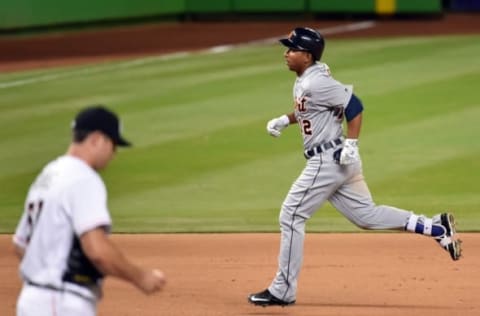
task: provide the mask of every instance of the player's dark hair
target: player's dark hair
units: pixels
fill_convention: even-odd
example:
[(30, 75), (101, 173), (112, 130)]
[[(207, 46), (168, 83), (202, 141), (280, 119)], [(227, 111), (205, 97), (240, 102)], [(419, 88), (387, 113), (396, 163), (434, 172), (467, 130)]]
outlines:
[(78, 143), (82, 143), (92, 131), (82, 130), (73, 130), (73, 133), (72, 138), (73, 142)]

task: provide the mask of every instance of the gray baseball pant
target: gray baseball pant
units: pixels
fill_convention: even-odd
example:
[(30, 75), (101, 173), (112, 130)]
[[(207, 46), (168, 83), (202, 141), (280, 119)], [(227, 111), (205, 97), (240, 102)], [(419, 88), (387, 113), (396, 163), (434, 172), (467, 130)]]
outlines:
[(408, 220), (412, 212), (388, 206), (377, 206), (373, 201), (369, 190), (363, 176), (361, 162), (348, 165), (339, 165), (333, 158), (333, 150), (329, 150), (309, 159), (303, 171), (291, 187), (283, 203), (279, 217), (281, 229), (281, 240), (278, 271), (269, 288), (270, 293), (276, 297), (287, 302), (296, 301), (297, 281), (303, 259), (303, 254), (305, 223), (327, 200), (348, 219), (357, 226), (366, 229), (385, 229), (404, 230)]

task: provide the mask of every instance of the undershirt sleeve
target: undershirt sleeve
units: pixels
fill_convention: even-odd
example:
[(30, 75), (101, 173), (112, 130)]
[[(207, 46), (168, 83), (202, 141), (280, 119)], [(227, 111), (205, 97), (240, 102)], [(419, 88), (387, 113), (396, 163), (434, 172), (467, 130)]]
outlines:
[(345, 116), (348, 122), (355, 118), (355, 117), (363, 111), (363, 107), (362, 103), (358, 97), (354, 94), (353, 93), (350, 99), (350, 100), (345, 109)]

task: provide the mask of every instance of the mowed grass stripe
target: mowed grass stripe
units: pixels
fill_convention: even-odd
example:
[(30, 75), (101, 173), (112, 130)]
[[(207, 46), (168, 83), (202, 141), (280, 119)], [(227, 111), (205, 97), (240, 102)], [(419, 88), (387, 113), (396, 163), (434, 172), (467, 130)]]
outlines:
[(396, 125), (408, 124), (416, 120), (430, 119), (431, 117), (449, 115), (456, 116), (456, 112), (478, 107), (478, 100), (474, 92), (477, 88), (477, 83), (480, 79), (480, 71), (475, 73), (470, 73), (459, 76), (453, 76), (449, 79), (435, 80), (427, 83), (419, 84), (413, 87), (399, 90), (393, 93), (386, 93), (374, 96), (368, 95), (363, 98), (366, 105), (366, 109), (364, 114), (368, 119), (369, 124), (365, 126), (364, 132), (368, 133), (372, 128), (376, 131), (388, 129)]
[(348, 69), (343, 68), (343, 63), (339, 63), (337, 69), (335, 64), (333, 68), (333, 72), (337, 77), (341, 77), (344, 82), (353, 82), (356, 90), (364, 91), (366, 87), (370, 87), (366, 93), (369, 95), (379, 95), (387, 93), (394, 93), (400, 90), (405, 90), (413, 88), (418, 85), (445, 80), (450, 80), (454, 77), (472, 74), (474, 75), (480, 73), (480, 61), (465, 57), (464, 58), (454, 57), (458, 51), (459, 56), (473, 56), (480, 53), (480, 39), (477, 44), (471, 44), (466, 47), (455, 47), (439, 50), (430, 53), (421, 51), (415, 55), (410, 55), (406, 58), (397, 57), (386, 60), (384, 58), (377, 61), (374, 56), (359, 56), (369, 60), (366, 65)]
[[(108, 97), (110, 102), (135, 100), (139, 97), (146, 97), (153, 96), (166, 98), (165, 102), (157, 102), (156, 107), (179, 106), (191, 90), (202, 89), (206, 86), (212, 87), (218, 82), (227, 82), (231, 80), (242, 81), (246, 78), (254, 78), (272, 70), (278, 70), (278, 65), (272, 65), (252, 66), (242, 65), (236, 67), (224, 69), (214, 68), (207, 72), (196, 72), (189, 74), (164, 75), (160, 72), (152, 78), (147, 77), (140, 73), (138, 76), (127, 74), (113, 77), (109, 74), (101, 74), (93, 80), (89, 78), (79, 78), (61, 82), (40, 83), (33, 87), (25, 87), (19, 88), (13, 93), (7, 93), (1, 92), (4, 97), (2, 101), (2, 109), (3, 115), (0, 120), (7, 121), (13, 118), (21, 119), (25, 109), (32, 112), (27, 113), (35, 114), (39, 112), (46, 112), (60, 109), (66, 105), (89, 102), (85, 98), (92, 99), (96, 96), (103, 98)], [(26, 101), (30, 102), (20, 110), (18, 105)], [(34, 94), (36, 99), (32, 100), (32, 94), (22, 94), (23, 90)], [(89, 91), (88, 96), (82, 91)]]

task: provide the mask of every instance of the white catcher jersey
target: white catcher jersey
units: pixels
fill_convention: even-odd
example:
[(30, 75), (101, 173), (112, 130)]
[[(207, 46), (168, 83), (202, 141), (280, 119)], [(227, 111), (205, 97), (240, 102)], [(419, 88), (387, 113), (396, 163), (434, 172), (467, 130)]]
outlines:
[[(66, 270), (68, 257), (72, 247), (74, 234), (78, 237), (84, 233), (97, 227), (105, 226), (108, 230), (111, 225), (111, 220), (107, 206), (107, 192), (104, 184), (98, 173), (83, 161), (72, 156), (62, 156), (48, 164), (30, 187), (25, 203), (24, 211), (13, 238), (14, 242), (26, 250), (20, 266), (20, 272), (23, 279), (39, 284), (53, 286), (57, 288), (66, 288), (62, 278)], [(95, 294), (83, 287), (68, 283), (68, 287), (88, 297), (97, 298)]]
[(340, 137), (343, 132), (342, 128), (343, 112), (351, 97), (353, 92), (353, 86), (349, 85), (344, 85), (332, 78), (328, 65), (324, 63), (317, 63), (308, 68), (301, 76), (296, 79), (293, 90), (293, 94), (295, 105), (295, 115), (303, 136), (304, 146), (305, 150)]

